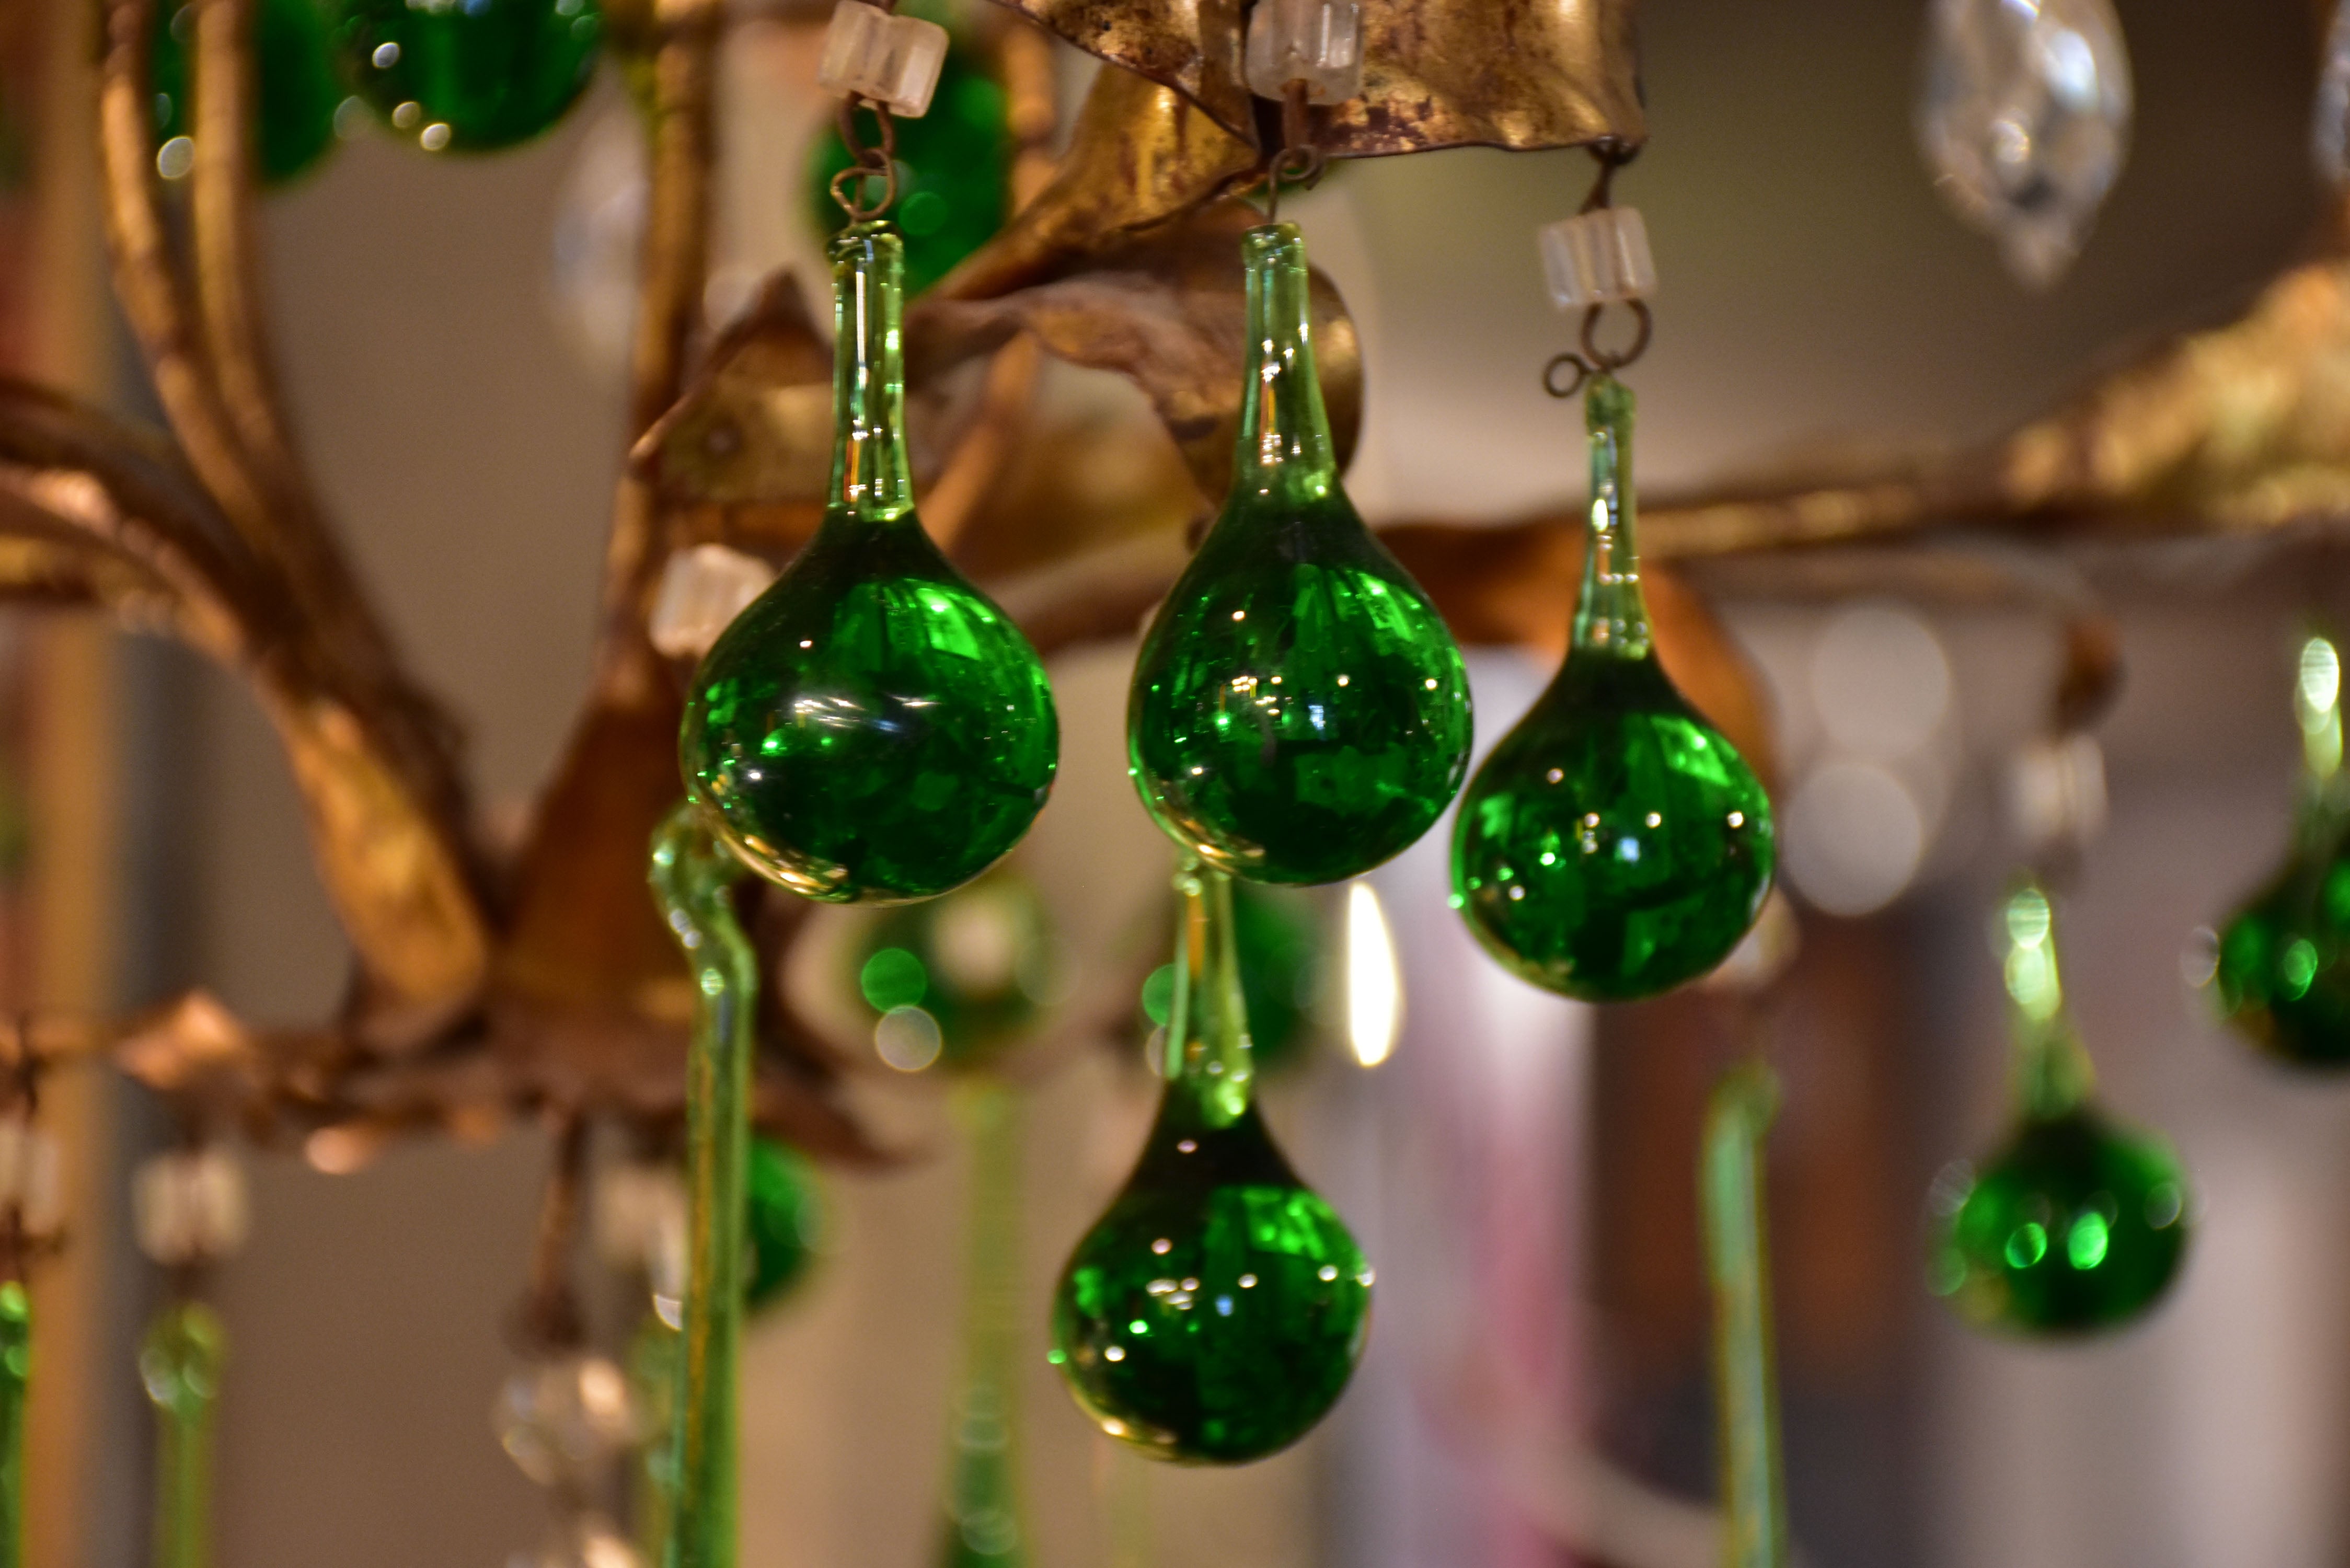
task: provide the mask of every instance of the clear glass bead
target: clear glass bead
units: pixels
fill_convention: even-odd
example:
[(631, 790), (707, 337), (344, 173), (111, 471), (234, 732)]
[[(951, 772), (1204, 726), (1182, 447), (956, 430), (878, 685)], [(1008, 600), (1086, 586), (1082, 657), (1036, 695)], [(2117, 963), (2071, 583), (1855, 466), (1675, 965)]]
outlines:
[(2338, 5), (2325, 41), (2313, 123), (2313, 152), (2319, 175), (2335, 188), (2350, 187), (2350, 3)]
[(1361, 9), (1357, 0), (1260, 0), (1249, 16), (1243, 69), (1249, 88), (1257, 97), (1283, 99), (1292, 81), (1304, 81), (1310, 103), (1339, 103), (1361, 95), (1363, 76)]
[(764, 591), (778, 574), (763, 560), (720, 545), (705, 544), (673, 554), (665, 566), (649, 619), (649, 635), (655, 648), (669, 658), (700, 658), (742, 611)]
[(944, 27), (920, 18), (896, 15), (857, 0), (841, 0), (833, 12), (818, 71), (819, 85), (833, 94), (860, 96), (886, 106), (895, 115), (916, 119), (926, 113), (948, 52), (950, 36)]
[(603, 1516), (590, 1512), (577, 1515), (561, 1521), (538, 1548), (514, 1552), (507, 1561), (507, 1568), (645, 1568), (645, 1561), (635, 1546)]
[(151, 1260), (167, 1266), (224, 1257), (240, 1248), (249, 1232), (249, 1205), (244, 1170), (227, 1148), (211, 1147), (192, 1151), (174, 1151), (156, 1156), (140, 1164), (134, 1182), (133, 1201), (135, 1229), (140, 1248)]
[(615, 1363), (600, 1355), (576, 1354), (553, 1356), (523, 1368), (507, 1380), (493, 1410), (493, 1424), (503, 1446), (525, 1474), (542, 1485), (579, 1490), (595, 1484), (622, 1450), (639, 1439), (642, 1424), (627, 1376)]
[(1995, 235), (2009, 270), (2031, 287), (2053, 285), (2076, 255), (2125, 158), (2132, 106), (2131, 80), (2120, 29), (2108, 0), (2043, 0), (2026, 5), (2009, 0), (1934, 0), (1925, 89), (1919, 111), (1920, 143), (1938, 186), (1962, 216)]
[(1593, 306), (1648, 298), (1656, 291), (1657, 278), (1644, 221), (1636, 208), (1605, 207), (1548, 224), (1539, 231), (1539, 241), (1551, 296), (1560, 310), (1579, 311)]

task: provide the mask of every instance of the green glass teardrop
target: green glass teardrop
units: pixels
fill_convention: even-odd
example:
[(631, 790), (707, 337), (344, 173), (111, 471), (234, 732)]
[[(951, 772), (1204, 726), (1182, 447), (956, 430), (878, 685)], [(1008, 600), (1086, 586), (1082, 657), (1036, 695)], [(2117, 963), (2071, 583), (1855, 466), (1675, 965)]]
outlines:
[(795, 1150), (764, 1137), (751, 1139), (745, 1182), (745, 1202), (749, 1247), (746, 1262), (744, 1293), (746, 1307), (755, 1310), (774, 1304), (788, 1294), (809, 1272), (822, 1229), (822, 1202), (815, 1167)]
[(347, 71), (359, 95), (394, 132), (429, 151), (490, 151), (527, 140), (551, 128), (581, 95), (593, 75), (602, 32), (598, 0), (487, 0), (424, 4), (412, 0), (342, 0), (338, 41)]
[(2143, 1314), (2162, 1295), (2178, 1271), (2189, 1231), (2188, 1187), (2177, 1158), (2158, 1138), (2111, 1125), (2089, 1102), (2095, 1075), (2066, 1011), (2057, 959), (2053, 907), (2043, 889), (2027, 881), (2012, 893), (2002, 913), (2006, 947), (2002, 976), (2011, 999), (2019, 1125), (2007, 1145), (1975, 1172), (1939, 1186), (1932, 1202), (1940, 1220), (1933, 1239), (1930, 1284), (1977, 1326), (2025, 1335), (2061, 1335), (2117, 1326)]
[(2304, 764), (2294, 843), (2285, 865), (2225, 924), (2219, 938), (2214, 991), (2220, 1012), (2239, 1032), (2267, 1054), (2291, 1064), (2321, 1067), (2350, 1066), (2350, 809), (2342, 772), (2342, 671), (2338, 648), (2331, 638), (2312, 635), (2303, 645), (2295, 704), (2304, 740)]
[(915, 516), (903, 432), (902, 244), (887, 223), (846, 230), (830, 246), (836, 288), (837, 435), (828, 511), (812, 544), (719, 639), (696, 675), (682, 725), (681, 766), (688, 790), (733, 849), (761, 873), (809, 898), (833, 902), (895, 902), (935, 897), (976, 877), (1017, 844), (1047, 798), (1058, 763), (1058, 724), (1043, 664), (1020, 629), (945, 559)]
[(2158, 1300), (2178, 1272), (2188, 1233), (2184, 1174), (2169, 1150), (2154, 1138), (2116, 1128), (2085, 1105), (2054, 1118), (2028, 1120), (1961, 1192), (1940, 1239), (1933, 1282), (1961, 1314), (1979, 1325), (2022, 1334), (2063, 1334), (2116, 1326), (2138, 1316)]
[[(335, 115), (344, 96), (321, 0), (260, 0), (253, 17), (257, 122), (254, 133), (263, 184), (279, 186), (310, 169), (336, 144)], [(168, 7), (157, 20), (151, 65), (157, 123), (157, 146), (192, 132), (189, 61), (193, 41), (195, 5), (184, 4)]]
[(1299, 885), (1343, 880), (1385, 862), (1420, 837), (1451, 802), (1466, 770), (1472, 722), (1464, 666), (1443, 621), (1423, 590), (1363, 524), (1342, 489), (1314, 363), (1305, 252), (1297, 228), (1286, 223), (1252, 228), (1243, 241), (1248, 287), (1248, 371), (1232, 492), (1225, 507), (1152, 622), (1136, 668), (1128, 707), (1129, 767), (1148, 809), (1176, 841), (1216, 867), (1255, 880)]
[[(1009, 122), (1009, 97), (975, 52), (958, 45), (949, 49), (927, 114), (893, 120), (899, 193), (893, 216), (905, 239), (907, 289), (916, 295), (927, 289), (998, 233), (1009, 213), (1014, 143)], [(836, 129), (820, 137), (813, 155), (806, 202), (817, 231), (829, 237), (847, 224), (847, 215), (831, 195), (831, 180), (854, 161)]]
[(1260, 1459), (1296, 1441), (1327, 1413), (1347, 1383), (1367, 1335), (1372, 1272), (1336, 1211), (1300, 1181), (1268, 1136), (1250, 1093), (1253, 1075), (1232, 929), (1230, 885), (1218, 872), (1195, 867), (1178, 878), (1186, 898), (1176, 999), (1169, 1027), (1169, 1082), (1146, 1147), (1126, 1187), (1074, 1251), (1055, 1294), (1051, 1355), (1081, 1407), (1109, 1434), (1156, 1458), (1232, 1464)]
[(1482, 765), (1461, 801), (1453, 846), (1454, 900), (1482, 944), (1508, 968), (1531, 982), (1586, 1001), (1625, 1001), (1665, 992), (1714, 968), (1751, 927), (1769, 888), (1774, 857), (1771, 806), (1758, 778), (1731, 744), (1680, 696), (1656, 659), (1638, 581), (1628, 455), (1634, 401), (1627, 388), (1603, 374), (1586, 394), (1593, 480), (1585, 582), (1567, 658), (1549, 688)]

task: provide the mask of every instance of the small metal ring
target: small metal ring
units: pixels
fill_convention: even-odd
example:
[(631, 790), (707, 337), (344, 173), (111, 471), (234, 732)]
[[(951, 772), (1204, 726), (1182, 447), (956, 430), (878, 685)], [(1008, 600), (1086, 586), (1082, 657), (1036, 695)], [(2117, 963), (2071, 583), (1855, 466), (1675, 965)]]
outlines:
[[(854, 161), (848, 168), (835, 173), (829, 186), (832, 198), (853, 222), (866, 222), (881, 216), (894, 202), (898, 194), (894, 121), (886, 106), (852, 94), (840, 101), (837, 121), (839, 136)], [(856, 111), (860, 105), (870, 110), (879, 131), (878, 145), (866, 143), (858, 130)], [(869, 202), (863, 199), (868, 179), (880, 181), (879, 198)]]
[[(1556, 355), (1544, 368), (1541, 381), (1548, 395), (1562, 400), (1573, 398), (1595, 372), (1592, 367), (1572, 350)], [(1571, 365), (1575, 369), (1575, 379), (1563, 388), (1556, 383), (1555, 377), (1560, 369)]]
[(1638, 359), (1649, 345), (1653, 328), (1653, 317), (1645, 301), (1636, 299), (1627, 302), (1636, 319), (1638, 329), (1632, 343), (1620, 353), (1602, 349), (1596, 342), (1596, 329), (1605, 309), (1603, 305), (1593, 305), (1586, 312), (1580, 335), (1584, 357), (1594, 369), (1600, 372), (1611, 372), (1622, 369)]

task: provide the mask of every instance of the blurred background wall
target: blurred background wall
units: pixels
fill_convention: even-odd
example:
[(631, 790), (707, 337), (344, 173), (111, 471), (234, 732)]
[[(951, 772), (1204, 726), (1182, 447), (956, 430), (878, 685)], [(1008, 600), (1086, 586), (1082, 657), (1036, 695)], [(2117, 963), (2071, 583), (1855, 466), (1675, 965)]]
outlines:
[[(1939, 617), (1957, 688), (1952, 805), (1927, 874), (1903, 902), (1868, 922), (1821, 922), (1809, 958), (1849, 978), (1835, 1008), (1785, 1023), (1773, 1045), (1789, 1085), (1777, 1168), (1791, 1491), (1809, 1562), (1981, 1568), (2298, 1568), (2344, 1558), (2345, 1221), (2340, 1192), (2350, 1113), (2340, 1089), (2278, 1079), (2201, 1023), (2178, 954), (2282, 845), (2293, 735), (2283, 687), (2293, 587), (2189, 551), (2114, 570), (2133, 683), (2106, 735), (2115, 820), (2086, 868), (2070, 931), (2075, 1003), (2117, 1108), (2178, 1138), (2208, 1206), (2185, 1287), (2155, 1324), (2106, 1346), (2060, 1353), (1988, 1345), (1941, 1320), (1918, 1284), (1918, 1201), (1933, 1168), (1995, 1136), (2004, 1058), (1982, 915), (2004, 867), (1987, 781), (2039, 703), (2051, 645), (2028, 621)], [(2316, 211), (2304, 140), (2314, 49), (2305, 5), (2121, 4), (2138, 92), (2133, 155), (2080, 265), (2046, 298), (2023, 296), (1928, 189), (1909, 130), (1923, 5), (1854, 0), (1778, 5), (1651, 0), (1641, 10), (1653, 142), (1617, 191), (1647, 213), (1663, 276), (1656, 347), (1638, 370), (1642, 482), (1663, 490), (1847, 441), (1979, 436), (2079, 380), (2094, 356), (2225, 306), (2294, 253)], [(547, 770), (581, 691), (620, 419), (618, 388), (582, 366), (546, 306), (551, 231), (567, 173), (617, 88), (544, 142), (495, 161), (440, 162), (365, 138), (266, 209), (272, 310), (295, 409), (328, 495), (417, 669), (469, 723), (486, 794), (513, 820)], [(539, 1537), (539, 1503), (488, 1429), (546, 1149), (528, 1127), (485, 1146), (406, 1148), (351, 1176), (321, 1176), (287, 1154), (256, 1158), (256, 1240), (220, 1280), (235, 1355), (224, 1416), (221, 1559), (240, 1568), (492, 1563)], [(1471, 1015), (1555, 1052), (1563, 1333), (1576, 1336), (1562, 1394), (1628, 1476), (1694, 1498), (1711, 1484), (1688, 1137), (1711, 1057), (1667, 1012), (1608, 1019), (1486, 1013), (1433, 990), (1381, 1075), (1326, 1062), (1274, 1106), (1299, 1160), (1376, 1244), (1398, 1199), (1367, 1185), (1360, 1131), (1414, 1105), (1411, 1055), (1455, 1051)], [(1373, 519), (1499, 517), (1573, 493), (1581, 482), (1579, 421), (1536, 389), (1540, 361), (1568, 337), (1543, 297), (1530, 231), (1580, 202), (1588, 160), (1470, 151), (1347, 168), (1305, 207), (1315, 249), (1353, 300), (1365, 331), (1370, 415), (1354, 491)], [(932, 1548), (949, 1380), (962, 1171), (936, 1106), (913, 1094), (889, 1114), (937, 1159), (833, 1183), (835, 1256), (748, 1350), (744, 1495), (749, 1562), (781, 1568), (914, 1568)], [(1029, 1483), (1040, 1564), (1145, 1562), (1117, 1521), (1148, 1520), (1149, 1562), (1239, 1568), (1462, 1563), (1458, 1534), (1376, 1531), (1383, 1436), (1414, 1424), (1409, 1310), (1385, 1305), (1360, 1386), (1332, 1428), (1293, 1455), (1232, 1476), (1146, 1469), (1095, 1439), (1042, 1366), (1042, 1305), (1059, 1260), (1123, 1171), (1148, 1107), (1142, 1085), (1107, 1060), (1076, 1068), (1037, 1096), (1031, 1144)], [(169, 649), (126, 653), (123, 749), (137, 826), (121, 1002), (200, 979), (258, 1018), (300, 1020), (333, 1006), (345, 964), (276, 743), (239, 688)], [(1156, 897), (1159, 851), (1120, 774), (1121, 658), (1112, 649), (1060, 669), (1065, 779), (1028, 863), (1063, 911), (1111, 924)], [(1785, 710), (1800, 704), (1822, 611), (1731, 601)], [(88, 1563), (128, 1561), (140, 1456), (127, 1417), (99, 1451), (116, 1485), (83, 1496)], [(1394, 899), (1409, 976), (1451, 929), (1407, 876)], [(1518, 1561), (1570, 1561), (1537, 1532)], [(1645, 1106), (1646, 1144), (1607, 1112)]]

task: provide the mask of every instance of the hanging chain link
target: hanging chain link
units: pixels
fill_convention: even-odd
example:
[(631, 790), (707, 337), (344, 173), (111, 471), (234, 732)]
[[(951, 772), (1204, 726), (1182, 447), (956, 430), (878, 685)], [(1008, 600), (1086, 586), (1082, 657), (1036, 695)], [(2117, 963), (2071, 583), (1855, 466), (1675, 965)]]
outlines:
[(1282, 119), (1283, 149), (1267, 163), (1265, 178), (1267, 188), (1267, 223), (1277, 223), (1282, 183), (1284, 179), (1299, 189), (1313, 189), (1326, 169), (1326, 156), (1314, 141), (1308, 119), (1308, 84), (1302, 79), (1289, 81), (1284, 95)]
[[(1650, 345), (1654, 319), (1645, 300), (1626, 301), (1636, 328), (1631, 342), (1621, 350), (1603, 348), (1596, 335), (1607, 306), (1596, 304), (1585, 310), (1579, 334), (1580, 351), (1563, 351), (1545, 365), (1542, 379), (1545, 392), (1557, 399), (1572, 398), (1594, 376), (1609, 376), (1638, 360)], [(1593, 144), (1591, 150), (1600, 170), (1577, 215), (1612, 207), (1612, 182), (1617, 171), (1634, 161), (1640, 151), (1608, 139)], [(1558, 380), (1559, 373), (1571, 367), (1575, 374), (1563, 387)]]
[[(886, 106), (853, 94), (841, 100), (836, 119), (841, 140), (851, 155), (852, 164), (833, 175), (829, 192), (853, 223), (881, 218), (894, 203), (898, 196), (894, 119)], [(878, 142), (867, 143), (858, 130), (858, 109), (868, 109), (878, 128)], [(867, 200), (878, 182), (878, 196)]]

